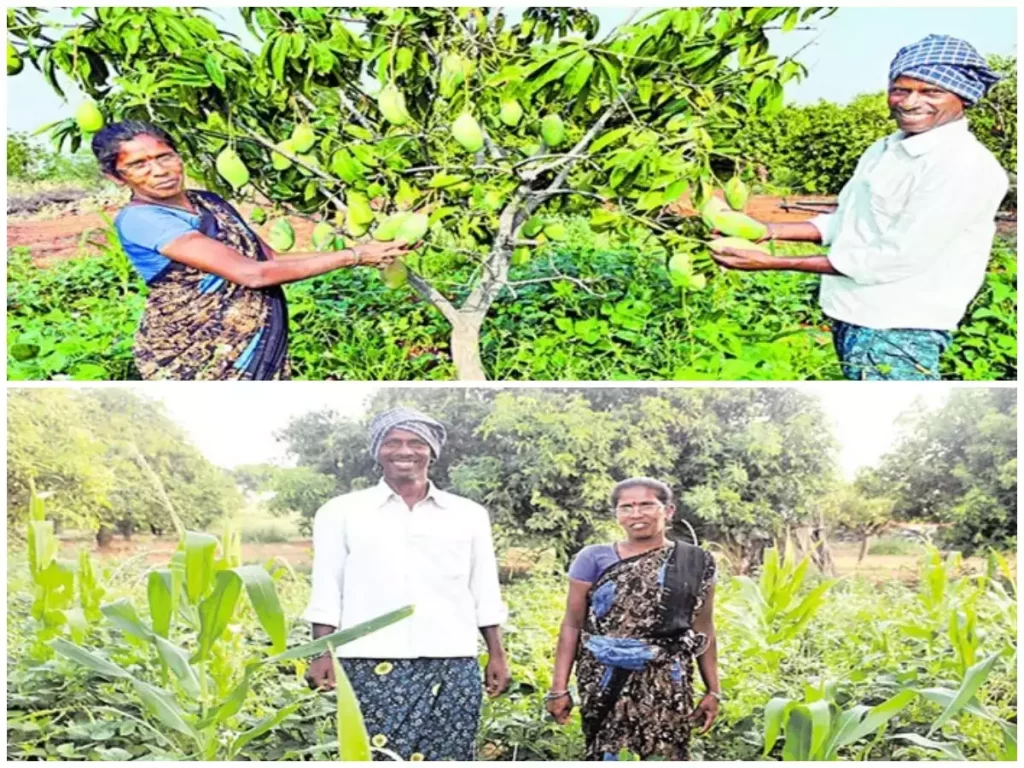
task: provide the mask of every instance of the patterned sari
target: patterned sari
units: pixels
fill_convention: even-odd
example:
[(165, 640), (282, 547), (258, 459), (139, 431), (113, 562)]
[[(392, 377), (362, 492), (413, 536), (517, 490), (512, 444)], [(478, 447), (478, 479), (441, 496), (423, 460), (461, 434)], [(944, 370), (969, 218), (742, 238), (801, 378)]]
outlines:
[[(146, 308), (135, 338), (135, 361), (143, 379), (202, 380), (260, 380), (288, 378), (287, 346), (288, 334), (287, 306), (281, 286), (259, 289), (252, 289), (173, 261), (169, 268), (150, 284)], [(211, 192), (189, 191), (187, 195), (200, 214), (200, 232), (236, 250), (247, 258), (263, 261), (268, 258), (255, 234), (229, 204)]]
[(702, 606), (717, 571), (712, 556), (701, 548), (677, 542), (612, 564), (598, 578), (589, 589), (587, 613), (577, 652), (576, 669), (587, 760), (612, 760), (624, 748), (643, 759), (689, 760), (690, 750), (690, 723), (687, 718), (692, 711), (694, 660), (707, 649), (708, 637), (693, 630), (693, 616)]

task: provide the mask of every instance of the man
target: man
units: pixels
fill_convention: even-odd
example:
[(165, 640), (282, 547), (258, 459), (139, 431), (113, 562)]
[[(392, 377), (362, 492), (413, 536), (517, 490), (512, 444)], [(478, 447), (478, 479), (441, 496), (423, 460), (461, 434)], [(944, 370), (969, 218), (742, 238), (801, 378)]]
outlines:
[(977, 103), (999, 78), (969, 43), (948, 36), (931, 35), (899, 51), (889, 69), (888, 104), (899, 130), (872, 145), (861, 158), (853, 176), (840, 193), (837, 211), (805, 222), (769, 224), (766, 239), (819, 242), (831, 246), (829, 254), (796, 259), (775, 257), (749, 250), (726, 249), (716, 260), (723, 266), (743, 270), (788, 270), (821, 273), (820, 305), (833, 322), (834, 343), (845, 376), (850, 379), (938, 380), (940, 357), (969, 304), (982, 285), (995, 231), (994, 217), (1009, 185), (1007, 175), (992, 154), (969, 133), (964, 109)]
[[(378, 485), (329, 500), (314, 516), (312, 594), (305, 616), (316, 638), (350, 627), (411, 603), (415, 608), (413, 616), (336, 649), (357, 696), (372, 743), (412, 760), (472, 760), (482, 698), (476, 634), (483, 635), (489, 656), (485, 672), (488, 695), (497, 696), (509, 686), (510, 677), (499, 626), (506, 616), (499, 585), (488, 515), (478, 504), (438, 489), (428, 478), (429, 465), (439, 457), (447, 436), (444, 425), (413, 409), (398, 408), (377, 416), (370, 425), (370, 450), (384, 474)], [(311, 686), (329, 690), (335, 686), (332, 661), (328, 654), (312, 662), (306, 677)]]

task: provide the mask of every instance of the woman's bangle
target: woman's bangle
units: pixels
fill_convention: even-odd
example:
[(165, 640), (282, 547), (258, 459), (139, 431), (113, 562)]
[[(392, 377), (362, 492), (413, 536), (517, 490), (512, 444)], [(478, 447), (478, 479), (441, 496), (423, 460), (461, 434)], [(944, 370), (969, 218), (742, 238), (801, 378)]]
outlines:
[(571, 696), (571, 693), (568, 689), (563, 691), (550, 691), (545, 694), (545, 700), (548, 701), (556, 700), (566, 696)]
[(722, 700), (722, 696), (720, 692), (708, 690), (705, 695), (710, 696), (714, 698), (721, 703)]
[(354, 265), (357, 266), (361, 265), (362, 263), (361, 255), (359, 253), (357, 249), (353, 248), (346, 249), (352, 254), (354, 261)]

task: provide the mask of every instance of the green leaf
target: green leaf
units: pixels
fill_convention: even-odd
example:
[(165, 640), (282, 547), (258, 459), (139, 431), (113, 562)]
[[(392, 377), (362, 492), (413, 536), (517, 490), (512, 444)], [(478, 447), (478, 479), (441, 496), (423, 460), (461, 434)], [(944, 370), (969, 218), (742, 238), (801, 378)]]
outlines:
[(186, 593), (191, 604), (196, 605), (209, 588), (213, 580), (215, 551), (218, 543), (216, 538), (209, 534), (187, 531), (184, 540), (185, 560)]
[(350, 681), (336, 656), (334, 646), (329, 646), (334, 671), (336, 687), (336, 718), (339, 758), (343, 761), (368, 761), (372, 760), (369, 738), (359, 704)]
[(634, 130), (634, 126), (630, 125), (607, 131), (591, 143), (590, 150), (591, 154), (596, 154), (601, 150), (627, 135)]
[(812, 732), (810, 751), (811, 759), (820, 759), (820, 751), (828, 737), (831, 726), (831, 715), (829, 702), (823, 699), (804, 705), (810, 715)]
[(160, 635), (153, 635), (152, 640), (162, 661), (175, 676), (182, 686), (183, 690), (191, 696), (198, 699), (200, 695), (200, 686), (198, 677), (196, 672), (189, 662), (186, 652)]
[(268, 732), (288, 718), (300, 707), (305, 703), (302, 699), (288, 705), (259, 721), (251, 728), (241, 733), (230, 745), (229, 752), (231, 759), (238, 755), (242, 748), (252, 740)]
[(284, 661), (299, 659), (321, 654), (331, 646), (340, 646), (358, 639), (411, 616), (414, 610), (413, 606), (406, 606), (371, 620), (359, 624), (353, 627), (330, 634), (313, 641), (268, 658), (264, 662), (275, 664)]
[(193, 662), (207, 660), (214, 643), (221, 636), (233, 617), (242, 586), (242, 579), (232, 570), (225, 570), (217, 574), (213, 592), (199, 605), (200, 629), (198, 640), (198, 649), (192, 658)]
[(789, 712), (795, 704), (794, 700), (776, 697), (770, 700), (765, 706), (765, 743), (763, 756), (767, 757), (774, 746), (781, 732), (783, 723)]
[(811, 759), (811, 748), (813, 737), (813, 724), (810, 713), (806, 705), (799, 704), (791, 708), (785, 730), (785, 740), (783, 748), (783, 759), (789, 761), (807, 761)]
[(212, 82), (216, 85), (219, 90), (226, 91), (226, 80), (217, 58), (208, 53), (204, 59), (204, 67)]
[(592, 55), (587, 54), (584, 58), (577, 63), (570, 74), (566, 77), (565, 82), (566, 96), (572, 97), (577, 95), (587, 83), (593, 71), (596, 62)]
[(965, 707), (988, 677), (1003, 652), (999, 651), (993, 654), (969, 668), (960, 687), (957, 691), (955, 698), (932, 725), (928, 733), (929, 737), (945, 723)]
[(262, 566), (251, 565), (238, 567), (232, 570), (242, 579), (251, 603), (263, 628), (271, 639), (273, 653), (281, 653), (286, 649), (287, 633), (285, 617), (278, 598), (274, 582), (269, 573)]
[(953, 744), (935, 741), (915, 733), (898, 733), (887, 737), (891, 740), (902, 740), (907, 741), (919, 747), (939, 752), (953, 760), (962, 761), (967, 761), (962, 752)]
[[(944, 708), (949, 707), (956, 698), (957, 692), (956, 690), (935, 687), (937, 688), (913, 689), (919, 694), (931, 701), (938, 704)], [(999, 718), (986, 709), (976, 698), (973, 697), (964, 705), (963, 710), (987, 719), (999, 722), (1003, 722)]]
[(168, 568), (149, 572), (147, 583), (147, 592), (149, 609), (153, 631), (161, 637), (168, 638), (174, 605), (172, 594), (173, 581), (171, 572)]
[(114, 678), (131, 679), (132, 677), (127, 671), (115, 664), (99, 657), (81, 647), (62, 638), (56, 638), (48, 644), (56, 652), (105, 677)]
[(146, 710), (166, 727), (190, 737), (199, 743), (199, 734), (186, 722), (184, 713), (178, 706), (170, 695), (165, 691), (135, 678), (130, 679)]
[(210, 713), (200, 724), (200, 730), (211, 724), (222, 723), (239, 712), (249, 692), (251, 677), (260, 664), (250, 662), (245, 669), (243, 678), (232, 690), (219, 706)]
[(886, 701), (870, 709), (862, 721), (855, 727), (841, 740), (836, 742), (836, 747), (845, 746), (875, 732), (908, 705), (917, 694), (910, 689), (901, 691)]
[(148, 641), (153, 637), (153, 633), (139, 618), (134, 607), (126, 598), (101, 606), (100, 610), (110, 623), (125, 633), (143, 641)]
[(865, 715), (870, 711), (870, 707), (858, 704), (840, 713), (833, 728), (828, 741), (823, 751), (822, 759), (829, 761), (834, 760), (840, 746), (847, 743), (847, 739)]

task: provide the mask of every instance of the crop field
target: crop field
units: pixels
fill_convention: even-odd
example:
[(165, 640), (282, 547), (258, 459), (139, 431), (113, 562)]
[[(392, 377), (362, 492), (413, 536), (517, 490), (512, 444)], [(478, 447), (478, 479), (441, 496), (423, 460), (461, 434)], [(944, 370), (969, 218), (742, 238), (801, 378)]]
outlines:
[[(296, 618), (308, 597), (307, 543), (241, 544), (240, 532), (227, 529), (221, 537), (189, 533), (176, 556), (175, 542), (141, 539), (94, 556), (51, 538), (44, 523), (29, 536), (30, 551), (12, 552), (8, 560), (8, 759), (320, 759), (357, 756), (370, 746), (342, 695), (310, 693), (302, 681), (303, 658), (309, 655), (307, 626)], [(918, 544), (900, 555), (868, 555), (861, 567), (848, 571), (855, 554), (837, 547), (838, 578), (825, 578), (791, 556), (769, 550), (759, 576), (737, 577), (721, 553), (716, 615), (724, 704), (714, 729), (695, 743), (695, 759), (1013, 760), (1016, 753), (1016, 563), (993, 553), (968, 560)], [(478, 757), (497, 760), (566, 760), (583, 755), (577, 714), (567, 726), (558, 726), (544, 713), (542, 695), (548, 687), (566, 584), (542, 559), (502, 587), (511, 615), (504, 629), (514, 684), (505, 695), (485, 702), (478, 740)], [(805, 721), (813, 738), (805, 743), (801, 734)]]

